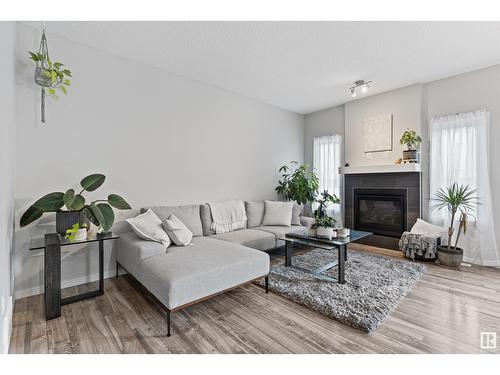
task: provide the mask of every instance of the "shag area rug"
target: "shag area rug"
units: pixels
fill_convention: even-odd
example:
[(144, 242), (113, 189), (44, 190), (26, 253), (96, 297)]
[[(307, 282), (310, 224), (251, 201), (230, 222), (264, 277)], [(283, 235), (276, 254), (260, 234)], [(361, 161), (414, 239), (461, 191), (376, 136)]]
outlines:
[[(426, 266), (406, 261), (401, 261), (357, 251), (349, 251), (345, 271), (346, 284), (342, 284), (290, 268), (280, 264), (272, 267), (269, 277), (269, 286), (270, 290), (322, 314), (348, 325), (366, 332), (374, 331), (390, 313), (407, 293), (426, 270)], [(294, 256), (293, 265), (308, 269), (313, 269), (337, 259), (337, 251), (331, 251), (319, 249), (314, 249), (302, 255)], [(323, 273), (327, 276), (337, 276), (337, 266)], [(263, 286), (263, 280), (257, 283)]]

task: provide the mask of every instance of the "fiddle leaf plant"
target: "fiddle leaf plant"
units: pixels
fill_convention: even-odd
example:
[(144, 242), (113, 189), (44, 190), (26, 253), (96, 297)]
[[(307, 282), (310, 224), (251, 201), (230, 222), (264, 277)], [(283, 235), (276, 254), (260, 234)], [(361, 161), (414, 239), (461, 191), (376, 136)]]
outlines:
[(86, 191), (91, 192), (100, 187), (105, 182), (105, 176), (101, 174), (92, 174), (82, 179), (80, 183), (82, 190), (77, 193), (72, 189), (68, 189), (65, 193), (61, 192), (56, 192), (50, 193), (44, 196), (31, 205), (22, 216), (20, 220), (20, 226), (23, 227), (33, 222), (41, 217), (45, 212), (56, 212), (65, 211), (78, 212), (83, 211), (88, 220), (95, 225), (101, 227), (104, 232), (108, 232), (113, 225), (115, 216), (112, 207), (121, 210), (132, 209), (124, 198), (116, 194), (109, 194), (107, 199), (95, 200), (86, 205), (86, 201), (82, 194)]

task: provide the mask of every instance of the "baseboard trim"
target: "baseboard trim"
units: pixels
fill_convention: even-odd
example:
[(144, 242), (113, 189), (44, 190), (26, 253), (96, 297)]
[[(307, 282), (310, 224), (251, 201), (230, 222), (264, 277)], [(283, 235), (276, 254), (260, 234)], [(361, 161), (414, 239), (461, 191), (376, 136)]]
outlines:
[(7, 299), (5, 306), (5, 309), (3, 313), (2, 326), (2, 339), (0, 351), (1, 354), (7, 354), (9, 350), (10, 341), (12, 330), (13, 305), (13, 299), (11, 295)]
[[(61, 282), (61, 288), (65, 288), (74, 286), (84, 284), (91, 282), (98, 281), (99, 277), (97, 273), (85, 276), (67, 280)], [(43, 284), (35, 287), (18, 290), (14, 292), (14, 296), (15, 300), (44, 293), (44, 289)], [(104, 280), (115, 276), (115, 270), (108, 270), (104, 272)], [(125, 273), (120, 270), (120, 274)]]

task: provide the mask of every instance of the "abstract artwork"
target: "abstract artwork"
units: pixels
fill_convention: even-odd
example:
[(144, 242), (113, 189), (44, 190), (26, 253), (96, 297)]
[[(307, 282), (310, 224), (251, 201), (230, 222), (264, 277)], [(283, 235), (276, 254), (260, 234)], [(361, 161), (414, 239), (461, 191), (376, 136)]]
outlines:
[(368, 118), (364, 120), (364, 152), (367, 153), (389, 151), (391, 151), (393, 147), (393, 115), (391, 114)]

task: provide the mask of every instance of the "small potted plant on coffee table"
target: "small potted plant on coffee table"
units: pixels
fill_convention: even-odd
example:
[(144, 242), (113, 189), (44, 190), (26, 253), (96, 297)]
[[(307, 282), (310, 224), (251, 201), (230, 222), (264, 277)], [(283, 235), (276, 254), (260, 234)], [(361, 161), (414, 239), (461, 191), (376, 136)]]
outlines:
[[(458, 247), (458, 242), (462, 231), (466, 234), (467, 223), (475, 204), (479, 204), (478, 199), (475, 195), (476, 190), (471, 188), (467, 185), (459, 185), (454, 182), (451, 186), (445, 189), (441, 188), (434, 196), (433, 200), (436, 202), (432, 209), (440, 210), (444, 208), (448, 210), (451, 215), (450, 225), (448, 229), (448, 240), (447, 245), (441, 245), (437, 247), (438, 263), (444, 266), (454, 268), (458, 268), (462, 262), (463, 258), (463, 249)], [(455, 240), (454, 246), (451, 246), (452, 242), (452, 237), (455, 231), (455, 219), (458, 214), (458, 229)]]
[(315, 221), (316, 231), (316, 236), (322, 238), (326, 238), (331, 239), (331, 238), (336, 236), (334, 229), (336, 225), (336, 221), (333, 217), (327, 216), (323, 216), (321, 217), (316, 217)]

